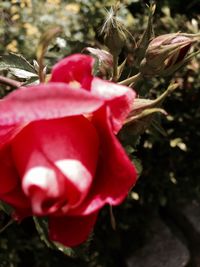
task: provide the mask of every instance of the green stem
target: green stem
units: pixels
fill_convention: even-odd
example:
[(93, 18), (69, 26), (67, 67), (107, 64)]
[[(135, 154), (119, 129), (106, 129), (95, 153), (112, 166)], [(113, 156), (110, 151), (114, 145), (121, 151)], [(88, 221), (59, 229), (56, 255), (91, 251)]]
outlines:
[(5, 230), (6, 230), (7, 227), (11, 225), (14, 221), (12, 218), (7, 224), (0, 229), (0, 234)]
[(40, 83), (44, 83), (45, 82), (44, 67), (44, 63), (43, 62), (44, 60), (42, 55), (41, 58), (40, 57), (38, 61), (39, 69), (38, 73), (39, 77)]
[(113, 55), (113, 74), (112, 81), (116, 82), (118, 79), (118, 56), (117, 55)]
[(132, 84), (134, 84), (135, 85), (138, 81), (142, 79), (142, 75), (139, 71), (139, 73), (124, 80), (118, 83), (118, 84), (123, 85), (127, 85), (128, 86)]

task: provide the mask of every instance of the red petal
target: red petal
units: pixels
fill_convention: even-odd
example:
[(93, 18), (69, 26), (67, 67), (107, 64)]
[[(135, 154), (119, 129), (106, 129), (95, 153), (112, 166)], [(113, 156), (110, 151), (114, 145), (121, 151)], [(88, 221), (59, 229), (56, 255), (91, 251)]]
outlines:
[(71, 89), (68, 85), (60, 83), (50, 83), (31, 87), (26, 87), (16, 90), (0, 101), (0, 127), (4, 125), (12, 125), (16, 123), (28, 122), (36, 120), (45, 119), (59, 118), (67, 116), (83, 114), (90, 113), (96, 110), (105, 103), (104, 102), (86, 91), (81, 89)]
[(102, 108), (95, 115), (94, 123), (99, 132), (101, 153), (99, 158), (97, 170), (93, 185), (90, 190), (90, 194), (88, 196), (81, 206), (76, 209), (69, 211), (72, 215), (88, 214), (92, 213), (100, 208), (106, 204), (117, 205), (121, 203), (135, 183), (137, 178), (136, 170), (133, 164), (129, 159), (121, 145), (110, 129), (109, 123), (106, 120), (106, 110)]
[(90, 85), (92, 78), (92, 68), (94, 63), (94, 59), (92, 57), (85, 55), (79, 54), (75, 54), (65, 58), (60, 61), (53, 67), (52, 71), (52, 75), (50, 81), (51, 82), (58, 82), (69, 83), (75, 81), (79, 82), (84, 89), (90, 89)]
[(51, 82), (58, 82), (71, 83), (75, 82), (75, 86), (77, 86), (76, 82), (80, 83), (81, 89), (91, 90), (92, 94), (102, 99), (102, 100), (106, 100), (111, 110), (112, 115), (113, 119), (113, 127), (116, 134), (119, 131), (125, 119), (130, 111), (132, 107), (135, 96), (135, 92), (127, 87), (123, 86), (96, 78), (92, 78), (92, 67), (94, 63), (94, 59), (89, 56), (78, 54), (76, 54), (65, 58), (56, 64), (53, 69), (52, 72)]
[(0, 154), (0, 163), (1, 161), (0, 168), (1, 179), (0, 194), (0, 199), (7, 203), (11, 205), (16, 209), (19, 210), (23, 210), (29, 208), (29, 202), (25, 195), (24, 194), (21, 188), (21, 184), (20, 180), (19, 175), (15, 167), (14, 160), (13, 162), (12, 156), (11, 149), (9, 145), (6, 146), (5, 143), (6, 139), (10, 141), (13, 137), (13, 132), (14, 134), (12, 126), (11, 128), (5, 128), (5, 130), (0, 132), (3, 133), (3, 144), (4, 146), (1, 147)]
[(5, 146), (0, 152), (0, 160), (1, 164), (0, 165), (1, 183), (0, 190), (0, 196), (11, 191), (16, 187), (19, 182), (19, 178), (13, 162), (11, 152), (8, 146)]
[(106, 81), (104, 81), (98, 78), (94, 78), (92, 81), (91, 88), (91, 93), (96, 96), (107, 102), (108, 105), (111, 111), (113, 126), (115, 134), (119, 131), (122, 126), (124, 121), (131, 110), (135, 96), (135, 92), (131, 89), (127, 87)]
[(13, 139), (18, 132), (20, 132), (20, 130), (26, 125), (20, 124), (22, 125), (18, 125), (14, 124), (16, 125), (10, 125), (6, 126), (8, 125), (2, 126), (0, 124), (0, 149), (4, 149), (2, 148)]
[(23, 215), (23, 217), (28, 216), (31, 214), (31, 207), (29, 199), (26, 197), (21, 188), (20, 184), (13, 189), (13, 190), (8, 192), (8, 193), (1, 195), (0, 198), (1, 200), (15, 208), (16, 213), (21, 215), (20, 216), (20, 218), (22, 213)]
[[(20, 175), (23, 179), (22, 183), (25, 193), (31, 197), (34, 211), (38, 214), (46, 213), (48, 208), (53, 212), (59, 211), (59, 206), (64, 200), (68, 203), (68, 207), (76, 205), (83, 201), (89, 190), (95, 173), (98, 154), (98, 137), (95, 128), (87, 119), (82, 116), (73, 116), (62, 119), (42, 121), (34, 122), (30, 124), (19, 133), (12, 142), (13, 156)], [(45, 208), (46, 212), (42, 209)]]
[(73, 217), (70, 216), (66, 217), (50, 217), (49, 222), (49, 238), (62, 244), (69, 247), (77, 246), (87, 240), (88, 237), (91, 232), (94, 225), (96, 221), (97, 215), (97, 213), (94, 213), (87, 216)]

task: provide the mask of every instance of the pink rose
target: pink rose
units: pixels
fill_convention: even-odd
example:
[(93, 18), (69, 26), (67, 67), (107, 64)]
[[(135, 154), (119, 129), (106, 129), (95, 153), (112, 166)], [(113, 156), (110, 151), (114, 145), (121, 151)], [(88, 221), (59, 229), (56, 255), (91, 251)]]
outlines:
[(136, 173), (135, 169), (115, 135), (121, 127), (130, 110), (135, 96), (134, 92), (130, 89), (92, 76), (92, 68), (94, 61), (90, 56), (76, 54), (62, 60), (53, 67), (50, 83), (21, 88), (11, 93), (0, 102), (0, 172), (1, 176), (0, 199), (13, 206), (16, 214), (20, 218), (32, 215), (48, 217), (50, 238), (67, 246), (75, 246), (86, 240), (96, 220), (98, 212), (105, 204), (116, 205), (120, 204), (136, 181)]

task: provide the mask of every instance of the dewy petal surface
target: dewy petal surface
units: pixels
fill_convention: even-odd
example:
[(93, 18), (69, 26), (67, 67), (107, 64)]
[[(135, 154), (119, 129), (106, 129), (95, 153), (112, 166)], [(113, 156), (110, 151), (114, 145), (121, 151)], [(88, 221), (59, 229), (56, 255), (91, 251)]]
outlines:
[(91, 57), (86, 55), (80, 54), (75, 54), (65, 58), (60, 61), (53, 67), (52, 71), (52, 75), (50, 81), (51, 82), (60, 82), (67, 83), (78, 82), (81, 86), (83, 88), (87, 90), (91, 89), (90, 88), (90, 84), (92, 79), (92, 69), (94, 62), (94, 58)]
[(0, 101), (0, 128), (3, 126), (7, 126), (19, 123), (23, 123), (37, 120), (46, 119), (61, 118), (67, 116), (84, 114), (93, 112), (103, 105), (104, 103), (102, 100), (94, 96), (90, 93), (84, 90), (80, 89), (73, 89), (66, 84), (60, 83), (50, 83), (48, 84), (41, 84), (37, 86), (33, 86), (21, 88), (11, 93), (6, 97)]
[(75, 217), (71, 216), (61, 217), (50, 217), (49, 220), (49, 233), (50, 239), (61, 243), (67, 246), (71, 247), (76, 246), (84, 242), (88, 237), (91, 232), (94, 225), (96, 221), (97, 215), (97, 213), (94, 213), (87, 216), (79, 216)]
[[(12, 143), (12, 151), (14, 160), (20, 174), (23, 178), (22, 182), (23, 188), (26, 194), (32, 196), (32, 202), (38, 213), (42, 213), (41, 207), (45, 197), (50, 200), (55, 199), (64, 200), (63, 197), (64, 196), (70, 207), (78, 205), (86, 196), (90, 188), (94, 174), (95, 174), (98, 155), (99, 141), (96, 130), (90, 122), (84, 116), (73, 116), (67, 118), (52, 120), (33, 122), (23, 129), (15, 138)], [(23, 150), (21, 148), (23, 144)]]
[(113, 133), (108, 120), (107, 119), (107, 111), (105, 107), (104, 107), (95, 114), (93, 123), (98, 130), (100, 141), (100, 154), (96, 174), (94, 181), (87, 198), (80, 206), (73, 210), (68, 213), (75, 215), (86, 214), (90, 214), (94, 212), (102, 207), (106, 204), (117, 205), (121, 203), (127, 195), (129, 191), (135, 183), (137, 178), (136, 170), (134, 166), (126, 154), (123, 148)]

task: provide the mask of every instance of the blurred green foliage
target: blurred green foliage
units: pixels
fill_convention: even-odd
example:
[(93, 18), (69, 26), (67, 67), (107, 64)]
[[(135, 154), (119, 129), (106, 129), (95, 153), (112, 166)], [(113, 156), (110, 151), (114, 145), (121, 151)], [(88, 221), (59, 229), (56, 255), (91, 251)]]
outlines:
[[(6, 1), (2, 0), (0, 4), (0, 53), (7, 51), (23, 53), (28, 58), (35, 57), (36, 48), (41, 34), (51, 27), (60, 26), (63, 31), (62, 35), (56, 40), (55, 45), (58, 50), (62, 50), (62, 53), (69, 54), (86, 46), (85, 43), (95, 45), (95, 38), (99, 31), (103, 21), (102, 21), (108, 7), (109, 7), (116, 2), (114, 0), (110, 0), (94, 1), (96, 0), (82, 1), (78, 0), (74, 1), (69, 0), (65, 1), (57, 0), (16, 0)], [(126, 16), (128, 12), (126, 8), (122, 12), (122, 17)]]
[[(200, 185), (199, 181), (200, 163), (200, 158), (199, 154), (200, 148), (199, 138), (200, 134), (200, 110), (199, 106), (200, 90), (199, 57), (192, 60), (184, 69), (167, 79), (159, 78), (146, 80), (138, 84), (136, 88), (138, 94), (146, 97), (155, 98), (166, 88), (171, 80), (179, 84), (179, 89), (171, 95), (163, 105), (169, 116), (157, 118), (163, 123), (159, 131), (155, 127), (151, 127), (141, 138), (136, 151), (131, 146), (134, 134), (129, 130), (127, 135), (129, 146), (127, 150), (133, 159), (137, 156), (142, 161), (143, 171), (141, 177), (128, 198), (120, 207), (114, 208), (114, 213), (117, 224), (117, 232), (112, 229), (110, 221), (110, 216), (108, 207), (102, 210), (95, 228), (95, 238), (91, 238), (87, 245), (85, 253), (88, 259), (70, 259), (60, 252), (49, 249), (39, 238), (34, 226), (32, 219), (28, 219), (18, 225), (15, 223), (7, 228), (0, 236), (0, 267), (22, 267), (29, 266), (40, 267), (60, 266), (121, 267), (126, 266), (125, 258), (136, 249), (142, 245), (146, 234), (145, 227), (148, 222), (147, 218), (158, 212), (159, 208), (186, 198), (200, 198)], [(78, 1), (62, 0), (1, 0), (0, 5), (0, 54), (4, 54), (10, 51), (20, 53), (30, 60), (35, 59), (36, 49), (42, 33), (52, 26), (61, 26), (63, 30), (51, 45), (47, 54), (47, 62), (53, 63), (64, 56), (76, 52), (81, 52), (85, 46), (103, 47), (102, 38), (98, 33), (103, 23), (107, 8), (116, 1), (104, 0), (99, 1), (91, 0)], [(191, 33), (195, 33), (199, 31), (200, 16), (197, 11), (199, 7), (199, 1), (188, 1), (166, 0), (157, 2), (157, 10), (154, 20), (154, 28), (156, 35), (179, 31)], [(121, 2), (125, 5), (120, 12), (120, 17), (133, 37), (128, 35), (126, 45), (121, 54), (121, 62), (125, 57), (130, 70), (134, 64), (134, 59), (131, 52), (146, 26), (148, 18), (145, 6), (148, 1), (127, 0)], [(1, 211), (0, 216), (0, 226), (3, 227), (10, 218)]]

